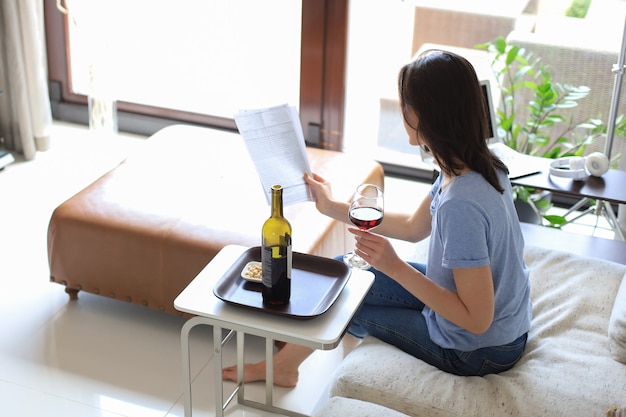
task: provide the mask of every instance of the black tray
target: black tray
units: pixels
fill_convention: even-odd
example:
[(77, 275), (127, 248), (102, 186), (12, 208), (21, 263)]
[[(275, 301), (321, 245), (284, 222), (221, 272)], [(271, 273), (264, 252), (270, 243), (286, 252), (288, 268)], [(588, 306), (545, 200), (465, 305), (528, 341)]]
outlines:
[(262, 284), (244, 280), (240, 275), (243, 268), (249, 261), (261, 261), (261, 247), (254, 247), (245, 251), (240, 257), (218, 281), (213, 290), (215, 296), (226, 302), (237, 305), (275, 314), (302, 319), (312, 318), (321, 315), (333, 304), (343, 289), (350, 275), (350, 270), (344, 263), (336, 260), (317, 256), (294, 252), (293, 256), (290, 303), (282, 306), (265, 305), (262, 300)]

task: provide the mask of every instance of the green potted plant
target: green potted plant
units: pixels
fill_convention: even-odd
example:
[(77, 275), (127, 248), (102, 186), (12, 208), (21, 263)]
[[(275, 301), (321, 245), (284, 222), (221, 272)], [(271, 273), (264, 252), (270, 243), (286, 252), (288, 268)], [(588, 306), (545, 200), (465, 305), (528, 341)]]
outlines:
[[(601, 118), (591, 118), (581, 121), (576, 121), (566, 114), (591, 92), (587, 86), (564, 85), (553, 81), (548, 67), (542, 63), (540, 57), (534, 57), (518, 46), (510, 44), (502, 37), (498, 37), (494, 41), (476, 46), (492, 54), (491, 66), (501, 95), (496, 114), (499, 135), (507, 146), (521, 153), (540, 157), (555, 158), (583, 155), (586, 147), (606, 132), (607, 128)], [(514, 190), (517, 199), (529, 205), (539, 224), (546, 220), (548, 226), (558, 227), (567, 221), (563, 216), (549, 214), (549, 210), (552, 206), (550, 199), (532, 189), (517, 186)], [(623, 116), (618, 116), (615, 133), (623, 135), (626, 131), (626, 122)], [(520, 115), (526, 111), (527, 116)]]

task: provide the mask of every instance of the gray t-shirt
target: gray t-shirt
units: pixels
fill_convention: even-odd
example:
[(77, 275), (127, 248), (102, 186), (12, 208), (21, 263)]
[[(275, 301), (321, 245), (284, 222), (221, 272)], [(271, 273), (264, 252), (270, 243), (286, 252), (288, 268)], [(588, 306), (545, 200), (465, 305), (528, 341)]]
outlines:
[(471, 171), (463, 175), (456, 177), (441, 191), (442, 174), (436, 181), (430, 191), (432, 223), (428, 261), (427, 276), (436, 283), (456, 292), (452, 268), (469, 268), (490, 265), (493, 279), (495, 299), (495, 314), (491, 327), (483, 334), (475, 335), (446, 320), (426, 306), (423, 313), (426, 319), (431, 339), (441, 347), (467, 351), (472, 351), (483, 347), (504, 345), (513, 341), (529, 330), (532, 313), (530, 293), (529, 271), (523, 260), (524, 242), (516, 211), (514, 207), (509, 179), (504, 172), (499, 172), (499, 180), (505, 189), (502, 195), (477, 172)]

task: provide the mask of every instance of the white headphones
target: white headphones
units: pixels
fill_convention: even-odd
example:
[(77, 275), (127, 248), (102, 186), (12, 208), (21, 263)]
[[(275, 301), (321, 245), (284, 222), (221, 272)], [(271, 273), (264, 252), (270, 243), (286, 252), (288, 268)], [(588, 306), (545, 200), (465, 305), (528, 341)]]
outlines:
[(577, 181), (586, 179), (589, 175), (599, 177), (606, 173), (609, 169), (609, 161), (607, 156), (600, 152), (594, 152), (585, 157), (572, 157), (555, 159), (550, 165), (550, 175), (567, 178), (571, 178)]

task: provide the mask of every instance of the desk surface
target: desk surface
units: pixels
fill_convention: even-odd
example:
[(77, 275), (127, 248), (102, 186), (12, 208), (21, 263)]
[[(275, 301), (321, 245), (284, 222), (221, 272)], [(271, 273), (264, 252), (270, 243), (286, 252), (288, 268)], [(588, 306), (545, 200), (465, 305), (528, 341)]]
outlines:
[(626, 204), (626, 171), (610, 170), (601, 177), (589, 177), (583, 181), (577, 181), (567, 178), (553, 176), (549, 174), (549, 165), (552, 160), (543, 158), (537, 158), (545, 160), (545, 168), (540, 173), (510, 180), (512, 184), (551, 191), (556, 194), (561, 194), (578, 198), (586, 197), (594, 199), (602, 200), (617, 204), (619, 203)]
[(177, 310), (204, 317), (224, 328), (243, 332), (261, 337), (295, 343), (317, 349), (331, 349), (337, 346), (349, 323), (374, 281), (373, 275), (370, 271), (352, 270), (351, 276), (342, 292), (333, 305), (323, 314), (312, 319), (302, 320), (257, 311), (229, 304), (217, 298), (213, 293), (213, 287), (226, 271), (247, 248), (243, 246), (229, 245), (222, 249), (175, 300), (174, 304)]

